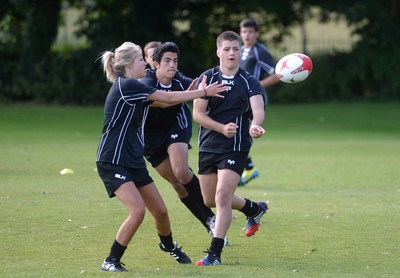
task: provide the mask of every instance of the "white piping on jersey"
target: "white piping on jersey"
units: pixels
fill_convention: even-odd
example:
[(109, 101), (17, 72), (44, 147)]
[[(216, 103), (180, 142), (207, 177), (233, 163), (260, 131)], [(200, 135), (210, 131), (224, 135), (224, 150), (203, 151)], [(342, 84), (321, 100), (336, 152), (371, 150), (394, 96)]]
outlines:
[[(126, 135), (127, 130), (131, 122), (132, 118), (134, 114), (134, 111), (136, 107), (136, 103), (131, 109), (129, 109), (127, 116), (124, 121), (124, 123), (121, 129), (117, 142), (112, 162), (114, 164), (118, 164), (120, 159), (121, 154), (124, 140)], [(121, 111), (122, 109), (126, 102), (124, 102), (123, 106), (121, 107)]]
[(186, 114), (184, 110), (183, 105), (185, 105), (185, 103), (183, 103), (180, 110), (181, 112), (176, 115), (176, 116), (179, 126), (182, 128), (180, 129), (184, 129), (188, 127), (188, 120), (186, 116)]
[(197, 135), (199, 136), (197, 136), (198, 148), (200, 147), (200, 136), (202, 128), (202, 127), (203, 126), (199, 125), (199, 130)]
[(141, 127), (141, 137), (142, 135), (141, 140), (143, 147), (144, 145), (145, 128), (145, 125), (149, 111), (150, 107), (150, 105), (145, 107), (143, 113), (143, 117)]
[[(251, 89), (250, 91), (250, 87), (248, 81), (249, 80), (245, 80), (247, 79), (241, 74), (238, 75), (243, 79), (246, 84), (247, 90), (248, 93), (250, 93)], [(248, 106), (246, 110), (246, 112), (250, 109), (249, 102), (248, 102), (247, 106), (248, 104)], [(247, 94), (247, 98), (249, 95), (250, 94)]]
[[(239, 127), (239, 129), (236, 135), (234, 136), (233, 141), (234, 145), (233, 146), (233, 151), (237, 151), (240, 152), (241, 150), (242, 142), (243, 114), (239, 115), (241, 116), (236, 117), (235, 122)], [(249, 96), (250, 90), (251, 92), (250, 87), (248, 81), (243, 75), (239, 73), (239, 77), (245, 82), (247, 89), (247, 96)], [(210, 80), (209, 85), (213, 82), (215, 76), (216, 76), (220, 73), (213, 71)], [(201, 130), (204, 128), (200, 125), (199, 124), (198, 141), (198, 145), (200, 148), (200, 138)], [(247, 104), (246, 112), (250, 110), (250, 105), (248, 101)], [(207, 106), (205, 113), (205, 114), (209, 114), (210, 108)], [(223, 75), (226, 78), (232, 78), (235, 76), (231, 77), (230, 77)]]
[[(185, 112), (183, 108), (183, 105), (187, 105), (186, 103), (182, 103), (181, 106), (181, 112), (176, 115), (177, 121), (181, 129), (184, 129), (188, 127), (188, 120), (186, 116)], [(162, 84), (158, 79), (157, 82), (156, 87), (162, 88), (160, 89), (167, 92), (171, 92), (172, 84), (172, 82), (176, 82), (179, 86), (181, 89), (181, 91), (185, 91), (185, 90), (180, 80), (174, 78), (170, 84), (168, 85), (166, 85)]]
[(181, 88), (182, 91), (185, 91), (185, 89), (182, 84), (180, 80), (178, 79), (173, 79), (173, 81), (177, 82)]
[[(118, 101), (113, 113), (113, 115), (111, 119), (106, 128), (106, 130), (103, 134), (100, 141), (100, 146), (98, 152), (96, 161), (99, 161), (100, 157), (100, 155), (102, 152), (108, 138), (109, 133), (111, 129), (115, 126), (115, 124), (118, 119), (120, 115), (121, 110), (116, 108), (120, 106), (120, 102), (124, 100), (121, 99), (121, 97)], [(119, 111), (118, 115), (116, 114), (117, 110)]]
[[(233, 151), (238, 151), (240, 152), (241, 150), (242, 136), (241, 137), (242, 131), (242, 123), (243, 119), (241, 114), (240, 116), (236, 118), (235, 122), (239, 127), (239, 129), (237, 133), (234, 138), (234, 146)], [(238, 149), (236, 150), (237, 147), (235, 146), (238, 146)], [(238, 143), (236, 142), (239, 141)]]
[(274, 73), (275, 72), (275, 68), (262, 61), (259, 61), (259, 63), (264, 70), (270, 75)]
[[(131, 96), (128, 97), (123, 95), (121, 85), (121, 80), (119, 76), (119, 89), (121, 96), (121, 97), (128, 105), (132, 106), (133, 110), (132, 116), (130, 117), (133, 117), (136, 107), (136, 103), (133, 104), (129, 103), (129, 101), (134, 100), (134, 101), (142, 99), (147, 99), (148, 94), (142, 93), (141, 93)], [(147, 115), (147, 112), (146, 114), (146, 116), (142, 117), (142, 122), (140, 127), (138, 128), (137, 137), (139, 140), (142, 146), (144, 146), (144, 134), (143, 130), (144, 126), (144, 122), (146, 119)], [(144, 111), (145, 113), (146, 111), (146, 109), (145, 108)]]
[(129, 105), (133, 106), (134, 104), (129, 103), (129, 101), (134, 101), (138, 100), (147, 99), (148, 94), (144, 93), (139, 93), (128, 97), (123, 95), (122, 89), (121, 86), (121, 77), (118, 77), (118, 85), (120, 94), (122, 99)]
[[(116, 146), (113, 158), (112, 163), (118, 164), (120, 159), (123, 142), (128, 128), (130, 124), (136, 108), (136, 104), (129, 103), (129, 101), (147, 98), (147, 94), (142, 93), (137, 95), (128, 97), (124, 96), (122, 91), (121, 84), (121, 77), (118, 77), (118, 84), (119, 90), (121, 97), (118, 101), (110, 121), (107, 126), (106, 130), (102, 136), (100, 142), (100, 146), (97, 155), (96, 161), (99, 161), (100, 156), (107, 141), (110, 130), (113, 128), (120, 117), (123, 110), (124, 105), (128, 105), (132, 107), (128, 110), (128, 114), (125, 120), (119, 136)], [(140, 134), (137, 134), (138, 137), (143, 146), (144, 145), (143, 138), (141, 138)]]
[(274, 67), (272, 67), (265, 63), (260, 60), (258, 50), (255, 46), (253, 46), (253, 50), (257, 63), (255, 66), (254, 70), (253, 75), (257, 80), (260, 80), (261, 69), (264, 69), (270, 76), (273, 72), (274, 74)]

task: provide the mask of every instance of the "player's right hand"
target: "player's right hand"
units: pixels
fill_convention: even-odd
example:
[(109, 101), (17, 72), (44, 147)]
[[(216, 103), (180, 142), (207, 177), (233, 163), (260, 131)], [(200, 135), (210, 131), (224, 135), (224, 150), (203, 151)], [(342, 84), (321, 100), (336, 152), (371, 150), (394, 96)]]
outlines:
[(236, 124), (231, 122), (231, 123), (226, 124), (224, 125), (222, 133), (223, 133), (225, 137), (230, 138), (234, 137), (237, 133), (237, 128), (240, 127)]

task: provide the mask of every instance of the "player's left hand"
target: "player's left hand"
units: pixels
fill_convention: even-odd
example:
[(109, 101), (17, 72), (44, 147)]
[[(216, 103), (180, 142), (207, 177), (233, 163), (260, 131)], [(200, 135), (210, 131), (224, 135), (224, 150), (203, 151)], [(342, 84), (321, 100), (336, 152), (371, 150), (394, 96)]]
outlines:
[(251, 125), (250, 129), (249, 130), (250, 136), (253, 138), (258, 138), (265, 134), (265, 129), (258, 125)]

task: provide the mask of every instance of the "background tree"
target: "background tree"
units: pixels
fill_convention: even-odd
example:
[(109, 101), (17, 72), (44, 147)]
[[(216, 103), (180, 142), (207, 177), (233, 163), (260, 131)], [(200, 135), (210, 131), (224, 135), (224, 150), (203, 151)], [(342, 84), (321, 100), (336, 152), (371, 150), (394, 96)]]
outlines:
[[(22, 42), (22, 32), (28, 8), (24, 3), (24, 1), (14, 1), (4, 0), (0, 6), (0, 60), (2, 61), (2, 65), (0, 68), (0, 100), (13, 98), (12, 94), (13, 80), (14, 73), (19, 56), (20, 53), (17, 52), (18, 44)], [(17, 95), (21, 93), (17, 92), (14, 94)]]
[(20, 97), (27, 99), (31, 99), (35, 82), (45, 82), (47, 78), (46, 65), (47, 64), (51, 47), (57, 35), (60, 16), (61, 5), (61, 1), (47, 0), (31, 0), (29, 6), (25, 6), (27, 12), (25, 22), (22, 26), (21, 35), (17, 39), (17, 44), (19, 47), (19, 57), (15, 71), (14, 80), (19, 86), (14, 89), (20, 93)]
[(198, 74), (206, 68), (213, 66), (217, 63), (215, 39), (222, 31), (229, 30), (239, 32), (239, 24), (241, 20), (247, 17), (252, 17), (259, 21), (261, 28), (260, 32), (263, 34), (272, 30), (276, 31), (271, 43), (276, 44), (282, 41), (285, 36), (289, 35), (289, 27), (302, 23), (307, 12), (308, 6), (304, 6), (298, 1), (286, 1), (274, 0), (266, 2), (264, 1), (230, 0), (226, 1), (217, 1), (199, 0), (197, 1), (183, 1), (180, 7), (175, 13), (175, 22), (179, 23), (178, 27), (175, 32), (177, 44), (184, 50), (181, 66), (184, 70), (192, 75)]
[(77, 7), (83, 12), (78, 22), (80, 29), (76, 35), (86, 37), (90, 43), (90, 47), (96, 51), (100, 51), (121, 45), (125, 41), (132, 41), (142, 46), (149, 41), (156, 40), (164, 41), (174, 39), (173, 23), (174, 19), (174, 12), (179, 8), (180, 1), (175, 0), (167, 1), (157, 1), (139, 0), (131, 1), (117, 0), (113, 1), (103, 0), (92, 1), (81, 1)]
[[(308, 2), (321, 8), (320, 20), (323, 21), (335, 20), (339, 18), (345, 18), (348, 23), (354, 30), (354, 34), (359, 35), (360, 39), (354, 47), (351, 53), (338, 55), (336, 60), (341, 67), (339, 71), (334, 76), (340, 86), (335, 89), (343, 91), (349, 90), (351, 94), (366, 99), (395, 100), (400, 100), (400, 66), (400, 27), (400, 2), (395, 0), (369, 0), (365, 1), (347, 0), (328, 1), (318, 0), (308, 0)], [(336, 14), (336, 18), (332, 18), (332, 14)]]
[[(295, 86), (279, 86), (271, 96), (276, 101), (305, 101), (365, 99), (399, 100), (400, 83), (398, 66), (400, 57), (399, 2), (394, 0), (367, 0), (362, 2), (353, 0), (324, 1), (320, 0), (272, 0), (268, 1), (258, 0), (251, 1), (243, 0), (212, 1), (208, 0), (154, 0), (116, 1), (102, 0), (44, 0), (40, 1), (4, 0), (0, 8), (0, 54), (3, 65), (0, 69), (0, 99), (13, 101), (24, 100), (81, 104), (93, 104), (102, 103), (109, 84), (101, 76), (100, 64), (95, 62), (101, 51), (112, 49), (125, 41), (132, 41), (142, 46), (150, 40), (175, 41), (181, 49), (180, 70), (193, 77), (217, 63), (215, 39), (222, 30), (239, 31), (239, 22), (246, 17), (253, 17), (261, 23), (261, 34), (269, 34), (268, 46), (276, 47), (285, 36), (290, 36), (290, 27), (302, 24), (312, 16), (311, 8), (319, 8), (318, 18), (322, 21), (345, 19), (360, 38), (351, 53), (342, 52), (313, 56), (315, 70), (308, 80)], [(61, 17), (61, 7), (67, 4), (80, 8), (82, 15), (78, 23), (78, 34), (86, 38), (87, 44), (76, 46), (63, 46), (53, 47)]]

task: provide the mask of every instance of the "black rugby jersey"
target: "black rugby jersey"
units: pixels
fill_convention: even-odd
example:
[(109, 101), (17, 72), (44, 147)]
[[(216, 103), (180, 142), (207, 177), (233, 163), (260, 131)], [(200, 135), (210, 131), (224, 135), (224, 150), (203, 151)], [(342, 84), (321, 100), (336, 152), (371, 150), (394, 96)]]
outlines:
[(141, 168), (145, 167), (145, 162), (143, 156), (143, 124), (144, 118), (143, 116), (144, 108), (152, 103), (146, 97), (155, 92), (155, 88), (146, 85), (134, 79), (122, 77), (118, 77), (110, 89), (106, 99), (104, 110), (104, 124), (102, 134), (98, 148), (96, 162), (106, 162), (132, 168)]
[(252, 46), (248, 52), (246, 51), (244, 46), (242, 46), (241, 51), (240, 67), (254, 76), (257, 80), (261, 80), (274, 73), (276, 63), (269, 52), (267, 48), (259, 42)]
[(202, 76), (206, 75), (208, 84), (215, 82), (224, 83), (229, 89), (225, 92), (221, 93), (225, 98), (208, 97), (208, 105), (205, 113), (214, 120), (225, 125), (230, 122), (236, 123), (239, 127), (236, 136), (232, 138), (227, 138), (221, 133), (199, 126), (199, 151), (204, 152), (223, 153), (235, 151), (236, 152), (249, 152), (252, 144), (252, 139), (249, 133), (252, 117), (252, 113), (249, 98), (258, 94), (262, 94), (262, 86), (254, 77), (247, 72), (241, 69), (232, 77), (225, 77), (219, 70), (219, 66), (205, 71), (198, 80), (202, 80)]
[[(167, 108), (151, 107), (146, 108), (147, 115), (144, 129), (145, 149), (152, 149), (157, 148), (163, 144), (166, 137), (171, 132), (171, 128), (178, 127), (183, 130), (187, 130), (189, 140), (190, 138), (192, 126), (192, 119), (189, 107), (187, 103), (182, 103)], [(192, 79), (187, 77), (178, 71), (169, 86), (162, 85), (157, 78), (155, 71), (147, 71), (145, 78), (138, 79), (139, 81), (147, 85), (155, 88), (159, 90), (168, 92), (175, 91), (185, 91), (190, 86)]]

